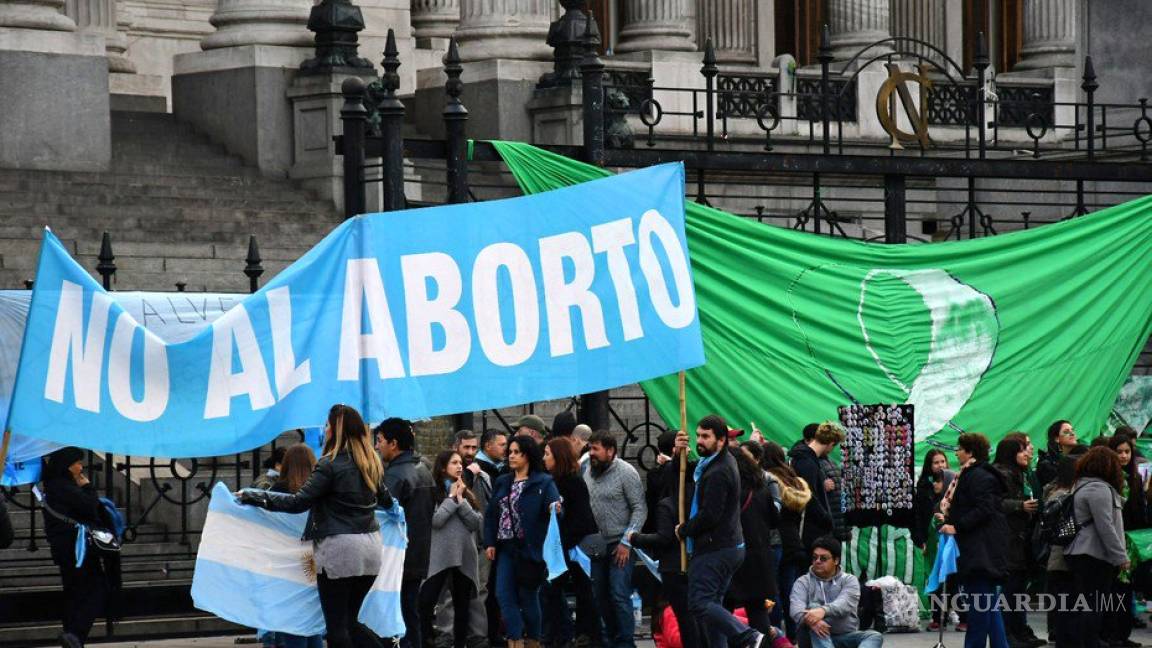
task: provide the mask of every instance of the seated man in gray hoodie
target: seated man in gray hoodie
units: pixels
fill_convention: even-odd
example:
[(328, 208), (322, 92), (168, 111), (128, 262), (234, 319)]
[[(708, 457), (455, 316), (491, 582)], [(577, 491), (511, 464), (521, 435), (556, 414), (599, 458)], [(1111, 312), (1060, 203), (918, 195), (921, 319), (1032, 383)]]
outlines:
[(791, 592), (789, 611), (799, 629), (800, 645), (805, 645), (805, 637), (812, 648), (880, 648), (883, 643), (882, 634), (872, 630), (860, 631), (857, 612), (860, 595), (859, 580), (854, 576), (843, 572), (840, 567), (841, 543), (831, 536), (824, 536), (814, 541), (812, 551), (812, 565), (809, 572), (796, 581)]

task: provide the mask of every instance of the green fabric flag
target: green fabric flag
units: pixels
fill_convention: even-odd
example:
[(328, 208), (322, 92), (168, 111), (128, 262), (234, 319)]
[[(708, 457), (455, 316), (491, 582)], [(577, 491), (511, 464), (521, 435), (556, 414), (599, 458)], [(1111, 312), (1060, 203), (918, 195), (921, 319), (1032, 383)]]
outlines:
[[(805, 423), (837, 418), (836, 406), (852, 403), (912, 403), (915, 407), (916, 440), (954, 444), (960, 430), (985, 433), (994, 444), (1011, 430), (1025, 431), (1043, 448), (1046, 427), (1055, 419), (1070, 419), (1085, 440), (1103, 428), (1120, 391), (1152, 329), (1152, 197), (1145, 197), (1086, 216), (1029, 230), (973, 240), (932, 244), (887, 245), (817, 235), (759, 223), (687, 201), (687, 232), (707, 364), (687, 372), (689, 426), (708, 413), (721, 413), (733, 428), (756, 422), (766, 437), (787, 445), (797, 439)], [(493, 142), (525, 193), (545, 191), (610, 175), (608, 171), (520, 143)], [(644, 382), (644, 389), (667, 424), (679, 426), (678, 383), (675, 375)]]

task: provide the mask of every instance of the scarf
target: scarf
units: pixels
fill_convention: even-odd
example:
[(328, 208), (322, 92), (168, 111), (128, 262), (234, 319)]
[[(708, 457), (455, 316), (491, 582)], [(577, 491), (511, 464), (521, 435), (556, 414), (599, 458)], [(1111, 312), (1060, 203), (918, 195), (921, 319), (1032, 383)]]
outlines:
[[(699, 483), (706, 467), (718, 456), (719, 452), (699, 460), (693, 474), (694, 483), (698, 486), (694, 490), (691, 505), (689, 519), (693, 518), (698, 514), (699, 496)], [(686, 548), (689, 555), (694, 552), (694, 540), (690, 537), (686, 539)]]

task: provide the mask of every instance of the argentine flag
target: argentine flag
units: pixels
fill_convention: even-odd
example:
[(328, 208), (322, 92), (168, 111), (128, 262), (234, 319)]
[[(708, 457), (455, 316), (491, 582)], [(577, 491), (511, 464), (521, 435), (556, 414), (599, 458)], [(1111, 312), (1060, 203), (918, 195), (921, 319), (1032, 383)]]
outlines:
[[(305, 636), (325, 634), (325, 625), (316, 588), (312, 541), (301, 541), (307, 514), (276, 513), (237, 503), (230, 490), (219, 482), (213, 489), (196, 561), (191, 592), (195, 607), (237, 624)], [(400, 587), (406, 542), (406, 529), (401, 508), (397, 503), (390, 511), (377, 511), (382, 537), (382, 569), (360, 611), (359, 620), (381, 637), (396, 637), (405, 634), (400, 608)]]

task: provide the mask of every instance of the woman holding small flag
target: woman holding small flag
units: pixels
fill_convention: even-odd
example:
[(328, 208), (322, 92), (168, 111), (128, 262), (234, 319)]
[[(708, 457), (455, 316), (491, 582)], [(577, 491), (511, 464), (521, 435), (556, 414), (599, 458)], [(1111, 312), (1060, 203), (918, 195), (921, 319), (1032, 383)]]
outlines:
[(495, 561), (497, 599), (505, 622), (508, 648), (538, 648), (541, 635), (541, 614), (539, 592), (547, 576), (543, 550), (552, 505), (560, 500), (554, 480), (544, 471), (542, 452), (532, 437), (520, 435), (509, 442), (506, 460), (510, 472), (497, 478), (484, 518), (484, 540), (489, 560)]
[(357, 410), (339, 403), (330, 409), (324, 435), (323, 453), (307, 482), (294, 495), (247, 489), (237, 494), (241, 502), (274, 511), (293, 513), (309, 512), (303, 539), (314, 542), (313, 559), (321, 606), (325, 621), (328, 648), (361, 648), (381, 645), (374, 633), (357, 621), (360, 608), (381, 568), (382, 542), (375, 514), (376, 507), (391, 508), (393, 501), (383, 481), (383, 466), (372, 445), (370, 431)]
[(545, 585), (543, 601), (551, 627), (550, 646), (562, 648), (574, 640), (575, 632), (565, 590), (570, 589), (576, 598), (576, 622), (588, 637), (591, 645), (599, 645), (601, 639), (600, 618), (590, 576), (571, 558), (573, 550), (580, 551), (585, 547), (602, 543), (590, 503), (590, 498), (586, 484), (579, 474), (579, 461), (571, 441), (566, 437), (555, 437), (544, 446), (544, 467), (555, 482), (565, 512), (559, 523), (561, 543), (567, 562), (567, 570), (564, 575)]

